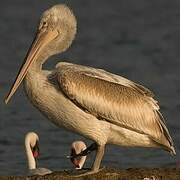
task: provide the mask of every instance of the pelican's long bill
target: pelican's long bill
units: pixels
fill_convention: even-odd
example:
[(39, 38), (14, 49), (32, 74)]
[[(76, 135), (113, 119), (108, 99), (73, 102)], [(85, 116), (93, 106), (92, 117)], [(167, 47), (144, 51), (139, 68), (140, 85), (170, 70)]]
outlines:
[(6, 98), (5, 97), (5, 101), (6, 105), (8, 103), (10, 99), (16, 91), (19, 86), (26, 75), (29, 68), (31, 64), (35, 61), (42, 50), (47, 44), (58, 36), (58, 32), (55, 30), (48, 30), (50, 31), (39, 32), (36, 37), (32, 44), (31, 48), (29, 50), (25, 60), (24, 63), (20, 69), (20, 70), (9, 92)]

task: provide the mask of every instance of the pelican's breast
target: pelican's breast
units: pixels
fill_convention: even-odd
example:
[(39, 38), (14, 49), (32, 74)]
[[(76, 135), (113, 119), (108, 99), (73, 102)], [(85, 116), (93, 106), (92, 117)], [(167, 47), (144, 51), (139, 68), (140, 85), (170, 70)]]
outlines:
[[(52, 73), (51, 71), (43, 71), (41, 72), (30, 72), (28, 73), (24, 82), (24, 85), (27, 96), (33, 105), (36, 107), (51, 120), (56, 124), (59, 126), (63, 125), (63, 119), (66, 119), (65, 115), (64, 106), (67, 99), (63, 94), (59, 87), (55, 84), (55, 79), (48, 77), (51, 77)], [(57, 123), (55, 119), (59, 119)], [(60, 122), (59, 120), (60, 118), (61, 120)]]

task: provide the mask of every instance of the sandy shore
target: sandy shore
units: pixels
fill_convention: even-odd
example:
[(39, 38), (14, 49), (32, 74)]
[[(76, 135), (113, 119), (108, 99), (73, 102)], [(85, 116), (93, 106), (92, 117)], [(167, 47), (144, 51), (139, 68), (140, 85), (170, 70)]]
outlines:
[(82, 177), (73, 177), (74, 172), (70, 171), (63, 171), (55, 172), (49, 175), (41, 176), (0, 176), (0, 180), (12, 180), (10, 179), (17, 180), (45, 180), (43, 179), (50, 180), (66, 180), (70, 179), (85, 180), (97, 180), (95, 179), (102, 180), (117, 180), (115, 179), (122, 180), (171, 180), (179, 180), (180, 178), (180, 167), (179, 169), (171, 168), (132, 168), (123, 170), (119, 169), (109, 168), (104, 168), (104, 169), (100, 171), (100, 172), (93, 175), (90, 175)]

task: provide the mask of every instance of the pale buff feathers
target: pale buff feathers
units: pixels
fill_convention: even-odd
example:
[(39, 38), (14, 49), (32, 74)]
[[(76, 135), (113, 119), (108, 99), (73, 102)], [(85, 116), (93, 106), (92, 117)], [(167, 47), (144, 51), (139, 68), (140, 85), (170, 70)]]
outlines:
[(172, 140), (166, 127), (162, 116), (159, 111), (159, 107), (156, 100), (153, 99), (153, 94), (146, 88), (140, 85), (136, 84), (131, 81), (120, 76), (115, 75), (100, 69), (96, 69), (68, 63), (60, 63), (56, 66), (57, 70), (57, 76), (59, 83), (59, 85), (67, 96), (75, 103), (83, 109), (96, 116), (98, 119), (107, 121), (119, 126), (144, 134), (148, 135), (149, 137), (157, 142), (170, 148), (173, 144)]

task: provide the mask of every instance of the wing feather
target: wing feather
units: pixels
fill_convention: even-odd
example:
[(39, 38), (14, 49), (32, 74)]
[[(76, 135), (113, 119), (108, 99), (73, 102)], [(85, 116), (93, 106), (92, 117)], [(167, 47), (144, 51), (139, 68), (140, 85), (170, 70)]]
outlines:
[(57, 70), (57, 78), (60, 86), (63, 91), (71, 100), (80, 105), (84, 109), (85, 109), (96, 116), (119, 126), (125, 127), (134, 131), (148, 135), (157, 142), (164, 145), (169, 146), (173, 145), (173, 143), (165, 124), (162, 116), (159, 111), (159, 106), (157, 105), (157, 101), (154, 100), (151, 91), (146, 88), (120, 76), (115, 75), (100, 69), (97, 69), (73, 64), (67, 63), (60, 63), (56, 66)]

